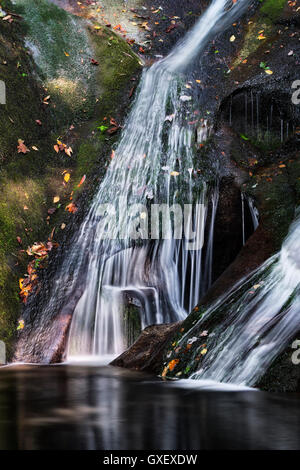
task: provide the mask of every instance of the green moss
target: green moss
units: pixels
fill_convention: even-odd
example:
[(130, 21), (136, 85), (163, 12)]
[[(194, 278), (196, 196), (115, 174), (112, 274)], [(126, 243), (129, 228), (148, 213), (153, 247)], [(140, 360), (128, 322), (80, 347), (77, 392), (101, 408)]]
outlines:
[(101, 65), (98, 69), (98, 81), (101, 85), (100, 89), (99, 106), (99, 120), (111, 116), (111, 111), (120, 106), (120, 92), (128, 85), (128, 97), (131, 89), (130, 79), (134, 73), (136, 73), (140, 67), (138, 58), (133, 52), (126, 42), (121, 39), (114, 33), (103, 28), (101, 30), (93, 31), (91, 30), (90, 34), (95, 48), (95, 55)]
[[(129, 45), (110, 32), (88, 32), (83, 20), (72, 16), (43, 0), (32, 1), (21, 0), (16, 2), (25, 21), (15, 19), (13, 23), (0, 22), (0, 79), (7, 84), (7, 104), (0, 106), (0, 307), (0, 339), (5, 340), (10, 355), (21, 305), (18, 294), (19, 290), (18, 279), (24, 275), (29, 259), (26, 254), (20, 252), (20, 248), (25, 249), (35, 241), (46, 240), (54, 227), (59, 227), (61, 222), (72, 223), (72, 215), (66, 213), (64, 208), (70, 201), (70, 191), (75, 188), (78, 192), (87, 188), (103, 174), (116, 136), (111, 137), (93, 132), (105, 116), (115, 116), (116, 111), (128, 104), (127, 86), (133, 73), (138, 69), (139, 64)], [(72, 157), (54, 151), (53, 146), (58, 136), (73, 147), (74, 153)], [(24, 33), (40, 52), (36, 58), (39, 70), (28, 53), (24, 40)], [(23, 139), (30, 152), (25, 154), (17, 152), (18, 139)], [(71, 174), (71, 182), (64, 188), (62, 173), (66, 168)], [(83, 174), (92, 176), (79, 191), (77, 185)], [(12, 12), (15, 7), (9, 1), (0, 3)], [(56, 213), (48, 219), (48, 208), (57, 207)], [(90, 64), (91, 56), (100, 62), (99, 68)], [(71, 123), (75, 125), (75, 130), (63, 135)], [(59, 196), (61, 207), (53, 203), (53, 196)], [(43, 104), (43, 100), (50, 93), (49, 105)], [(22, 238), (22, 247), (17, 241), (17, 237)], [(33, 151), (32, 146), (38, 147), (38, 151)], [(40, 120), (42, 125), (37, 125), (36, 120)], [(122, 98), (125, 89), (126, 100)]]
[(73, 16), (46, 0), (37, 0), (33, 2), (29, 0), (16, 0), (17, 11), (26, 19), (24, 29), (26, 36), (26, 44), (32, 52), (36, 63), (39, 68), (39, 75), (44, 81), (47, 95), (51, 95), (51, 102), (55, 103), (55, 113), (56, 129), (60, 130), (62, 126), (67, 127), (71, 124), (85, 120), (92, 116), (95, 106), (96, 89), (95, 70), (90, 61), (93, 54), (86, 28), (85, 20)]
[(137, 339), (141, 333), (141, 326), (140, 311), (138, 307), (132, 304), (128, 304), (125, 309), (123, 318), (124, 324), (124, 328), (125, 340), (128, 347), (132, 345)]
[[(248, 24), (248, 29), (245, 34), (244, 39), (237, 58), (234, 61), (232, 65), (232, 70), (234, 70), (246, 59), (248, 59), (248, 65), (243, 65), (244, 75), (249, 74), (253, 68), (252, 62), (257, 62), (257, 58), (261, 55), (263, 56), (265, 49), (271, 47), (274, 37), (277, 33), (274, 23), (281, 13), (286, 3), (286, 0), (259, 0), (263, 3), (256, 15)], [(260, 34), (266, 38), (261, 40), (258, 38)]]
[(264, 0), (263, 4), (260, 10), (260, 13), (267, 16), (273, 21), (277, 19), (281, 13), (286, 4), (286, 0)]

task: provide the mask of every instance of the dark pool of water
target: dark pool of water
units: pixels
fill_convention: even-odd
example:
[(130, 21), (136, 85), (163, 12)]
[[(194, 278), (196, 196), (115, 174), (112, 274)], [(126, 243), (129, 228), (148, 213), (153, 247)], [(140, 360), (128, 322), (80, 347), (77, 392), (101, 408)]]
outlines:
[(0, 369), (0, 449), (62, 449), (151, 450), (190, 449), (194, 450), (211, 449), (300, 449), (300, 397), (272, 395), (256, 391), (232, 391), (201, 389), (189, 386), (179, 387), (173, 383), (165, 383), (150, 376), (110, 367), (83, 365), (62, 365), (58, 366), (19, 366)]

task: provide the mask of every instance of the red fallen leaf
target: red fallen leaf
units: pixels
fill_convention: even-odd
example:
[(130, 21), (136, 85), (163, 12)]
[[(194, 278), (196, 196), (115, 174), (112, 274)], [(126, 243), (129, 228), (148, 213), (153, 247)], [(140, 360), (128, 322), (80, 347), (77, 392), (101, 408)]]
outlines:
[(114, 126), (116, 127), (113, 127), (107, 130), (107, 133), (111, 135), (115, 133), (119, 130), (119, 126)]
[(108, 23), (107, 22), (106, 27), (110, 28), (112, 26), (110, 25), (112, 24)]
[(39, 125), (41, 126), (42, 124), (43, 123), (39, 120), (34, 121)]
[(86, 175), (84, 175), (81, 179), (77, 187), (79, 187), (84, 183), (86, 179)]
[(176, 26), (172, 24), (173, 25), (171, 25), (166, 29), (166, 33), (170, 33), (172, 30), (176, 28)]
[(21, 237), (17, 236), (16, 238), (19, 244), (22, 245), (22, 241)]
[(73, 202), (71, 203), (67, 206), (66, 205), (66, 209), (64, 209), (71, 213), (76, 213), (78, 209), (74, 203)]
[(113, 159), (115, 155), (115, 151), (113, 150), (112, 149), (111, 158), (112, 159)]
[(30, 151), (26, 146), (24, 143), (25, 142), (21, 139), (18, 139), (18, 143), (17, 150), (18, 148), (18, 153), (22, 153), (25, 154)]
[(35, 272), (35, 270), (30, 262), (27, 267), (27, 271), (29, 275), (30, 275)]
[(113, 118), (110, 118), (110, 124), (114, 126), (118, 126), (118, 125), (117, 121)]
[(54, 145), (54, 150), (57, 152), (55, 153), (59, 153), (59, 146), (58, 145)]
[(145, 53), (145, 51), (140, 45), (139, 52), (144, 53)]
[(98, 66), (99, 64), (100, 63), (96, 60), (92, 58), (91, 57), (90, 61), (92, 65)]

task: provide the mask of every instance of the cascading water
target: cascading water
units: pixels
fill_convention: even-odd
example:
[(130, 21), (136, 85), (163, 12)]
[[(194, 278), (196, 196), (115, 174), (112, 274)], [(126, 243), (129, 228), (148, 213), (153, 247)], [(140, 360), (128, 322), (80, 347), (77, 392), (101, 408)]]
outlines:
[[(279, 254), (274, 256), (261, 266), (250, 278), (242, 280), (239, 285), (210, 308), (203, 317), (188, 333), (189, 338), (194, 335), (194, 341), (199, 331), (205, 328), (204, 324), (213, 326), (208, 332), (207, 341), (207, 352), (201, 364), (201, 369), (191, 375), (193, 379), (208, 380), (254, 386), (273, 361), (293, 340), (300, 328), (300, 256), (300, 220), (299, 215), (291, 228)], [(225, 317), (221, 322), (216, 319), (220, 311), (224, 312)], [(186, 334), (179, 343), (180, 346), (186, 342)]]
[[(125, 292), (134, 296), (141, 305), (142, 327), (156, 323), (177, 321), (183, 319), (196, 304), (210, 285), (211, 278), (214, 223), (218, 199), (217, 183), (211, 187), (194, 171), (195, 135), (187, 119), (191, 111), (192, 98), (186, 88), (184, 72), (212, 38), (225, 29), (245, 11), (251, 0), (240, 0), (236, 3), (226, 0), (214, 0), (207, 10), (184, 40), (164, 59), (156, 63), (143, 73), (136, 101), (129, 116), (118, 147), (113, 153), (112, 161), (94, 199), (92, 206), (58, 274), (50, 302), (46, 308), (50, 312), (59, 312), (74, 296), (74, 292), (83, 292), (73, 313), (67, 350), (67, 356), (118, 354), (124, 349), (122, 318)], [(171, 216), (165, 222), (165, 240), (153, 235), (157, 227), (151, 225), (151, 240), (148, 240), (148, 209), (162, 202), (174, 212), (179, 205), (184, 208), (184, 220), (177, 227)], [(206, 249), (202, 250), (210, 206), (211, 210), (208, 241)], [(190, 240), (194, 238), (194, 231), (196, 235), (197, 248), (190, 249)], [(193, 203), (195, 207), (191, 211), (187, 205)], [(185, 238), (180, 237), (183, 224)], [(195, 173), (197, 177), (197, 191), (195, 191)]]
[[(89, 240), (90, 251), (95, 254), (89, 261), (86, 289), (74, 312), (69, 338), (68, 355), (92, 353), (97, 354), (118, 353), (125, 347), (122, 343), (122, 292), (128, 291), (140, 298), (143, 307), (142, 326), (183, 319), (196, 304), (204, 287), (208, 288), (211, 281), (212, 243), (217, 202), (217, 192), (213, 192), (211, 224), (209, 242), (204, 270), (201, 265), (202, 249), (188, 251), (185, 240), (157, 241), (153, 244), (147, 243), (142, 246), (132, 246), (130, 230), (128, 224), (128, 206), (134, 204), (135, 216), (139, 213), (139, 229), (146, 228), (147, 214), (143, 210), (143, 204), (150, 199), (170, 205), (179, 203), (178, 195), (187, 188), (186, 204), (193, 202), (193, 145), (192, 132), (184, 122), (185, 115), (181, 103), (190, 99), (183, 93), (180, 75), (214, 35), (228, 26), (236, 15), (242, 13), (250, 2), (241, 0), (237, 6), (226, 0), (215, 0), (185, 40), (175, 48), (167, 58), (157, 63), (143, 74), (138, 96), (111, 164), (80, 234), (78, 244)], [(100, 228), (100, 237), (95, 232), (99, 204), (109, 203), (114, 200), (119, 200), (118, 227), (110, 225)], [(189, 223), (193, 221), (203, 241), (208, 202), (205, 182), (202, 189), (196, 215), (189, 214)], [(103, 233), (107, 229), (114, 242), (105, 243)], [(117, 240), (124, 229), (123, 241)], [(172, 231), (170, 220), (168, 230)]]

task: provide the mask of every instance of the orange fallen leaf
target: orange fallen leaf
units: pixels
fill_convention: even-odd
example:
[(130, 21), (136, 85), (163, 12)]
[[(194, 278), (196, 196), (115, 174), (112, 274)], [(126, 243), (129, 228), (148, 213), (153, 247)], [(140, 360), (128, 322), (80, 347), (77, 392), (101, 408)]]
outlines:
[(86, 175), (84, 175), (81, 179), (77, 187), (79, 187), (84, 183), (86, 179)]
[(25, 142), (21, 139), (18, 139), (18, 143), (17, 150), (18, 148), (18, 153), (22, 153), (25, 154), (30, 151), (26, 146), (24, 143)]
[(67, 205), (65, 210), (66, 210), (71, 213), (76, 213), (78, 209), (74, 203), (73, 202), (71, 203), (68, 205)]
[(179, 359), (173, 359), (173, 360), (169, 362), (168, 367), (170, 371), (173, 371), (175, 367), (179, 362)]

